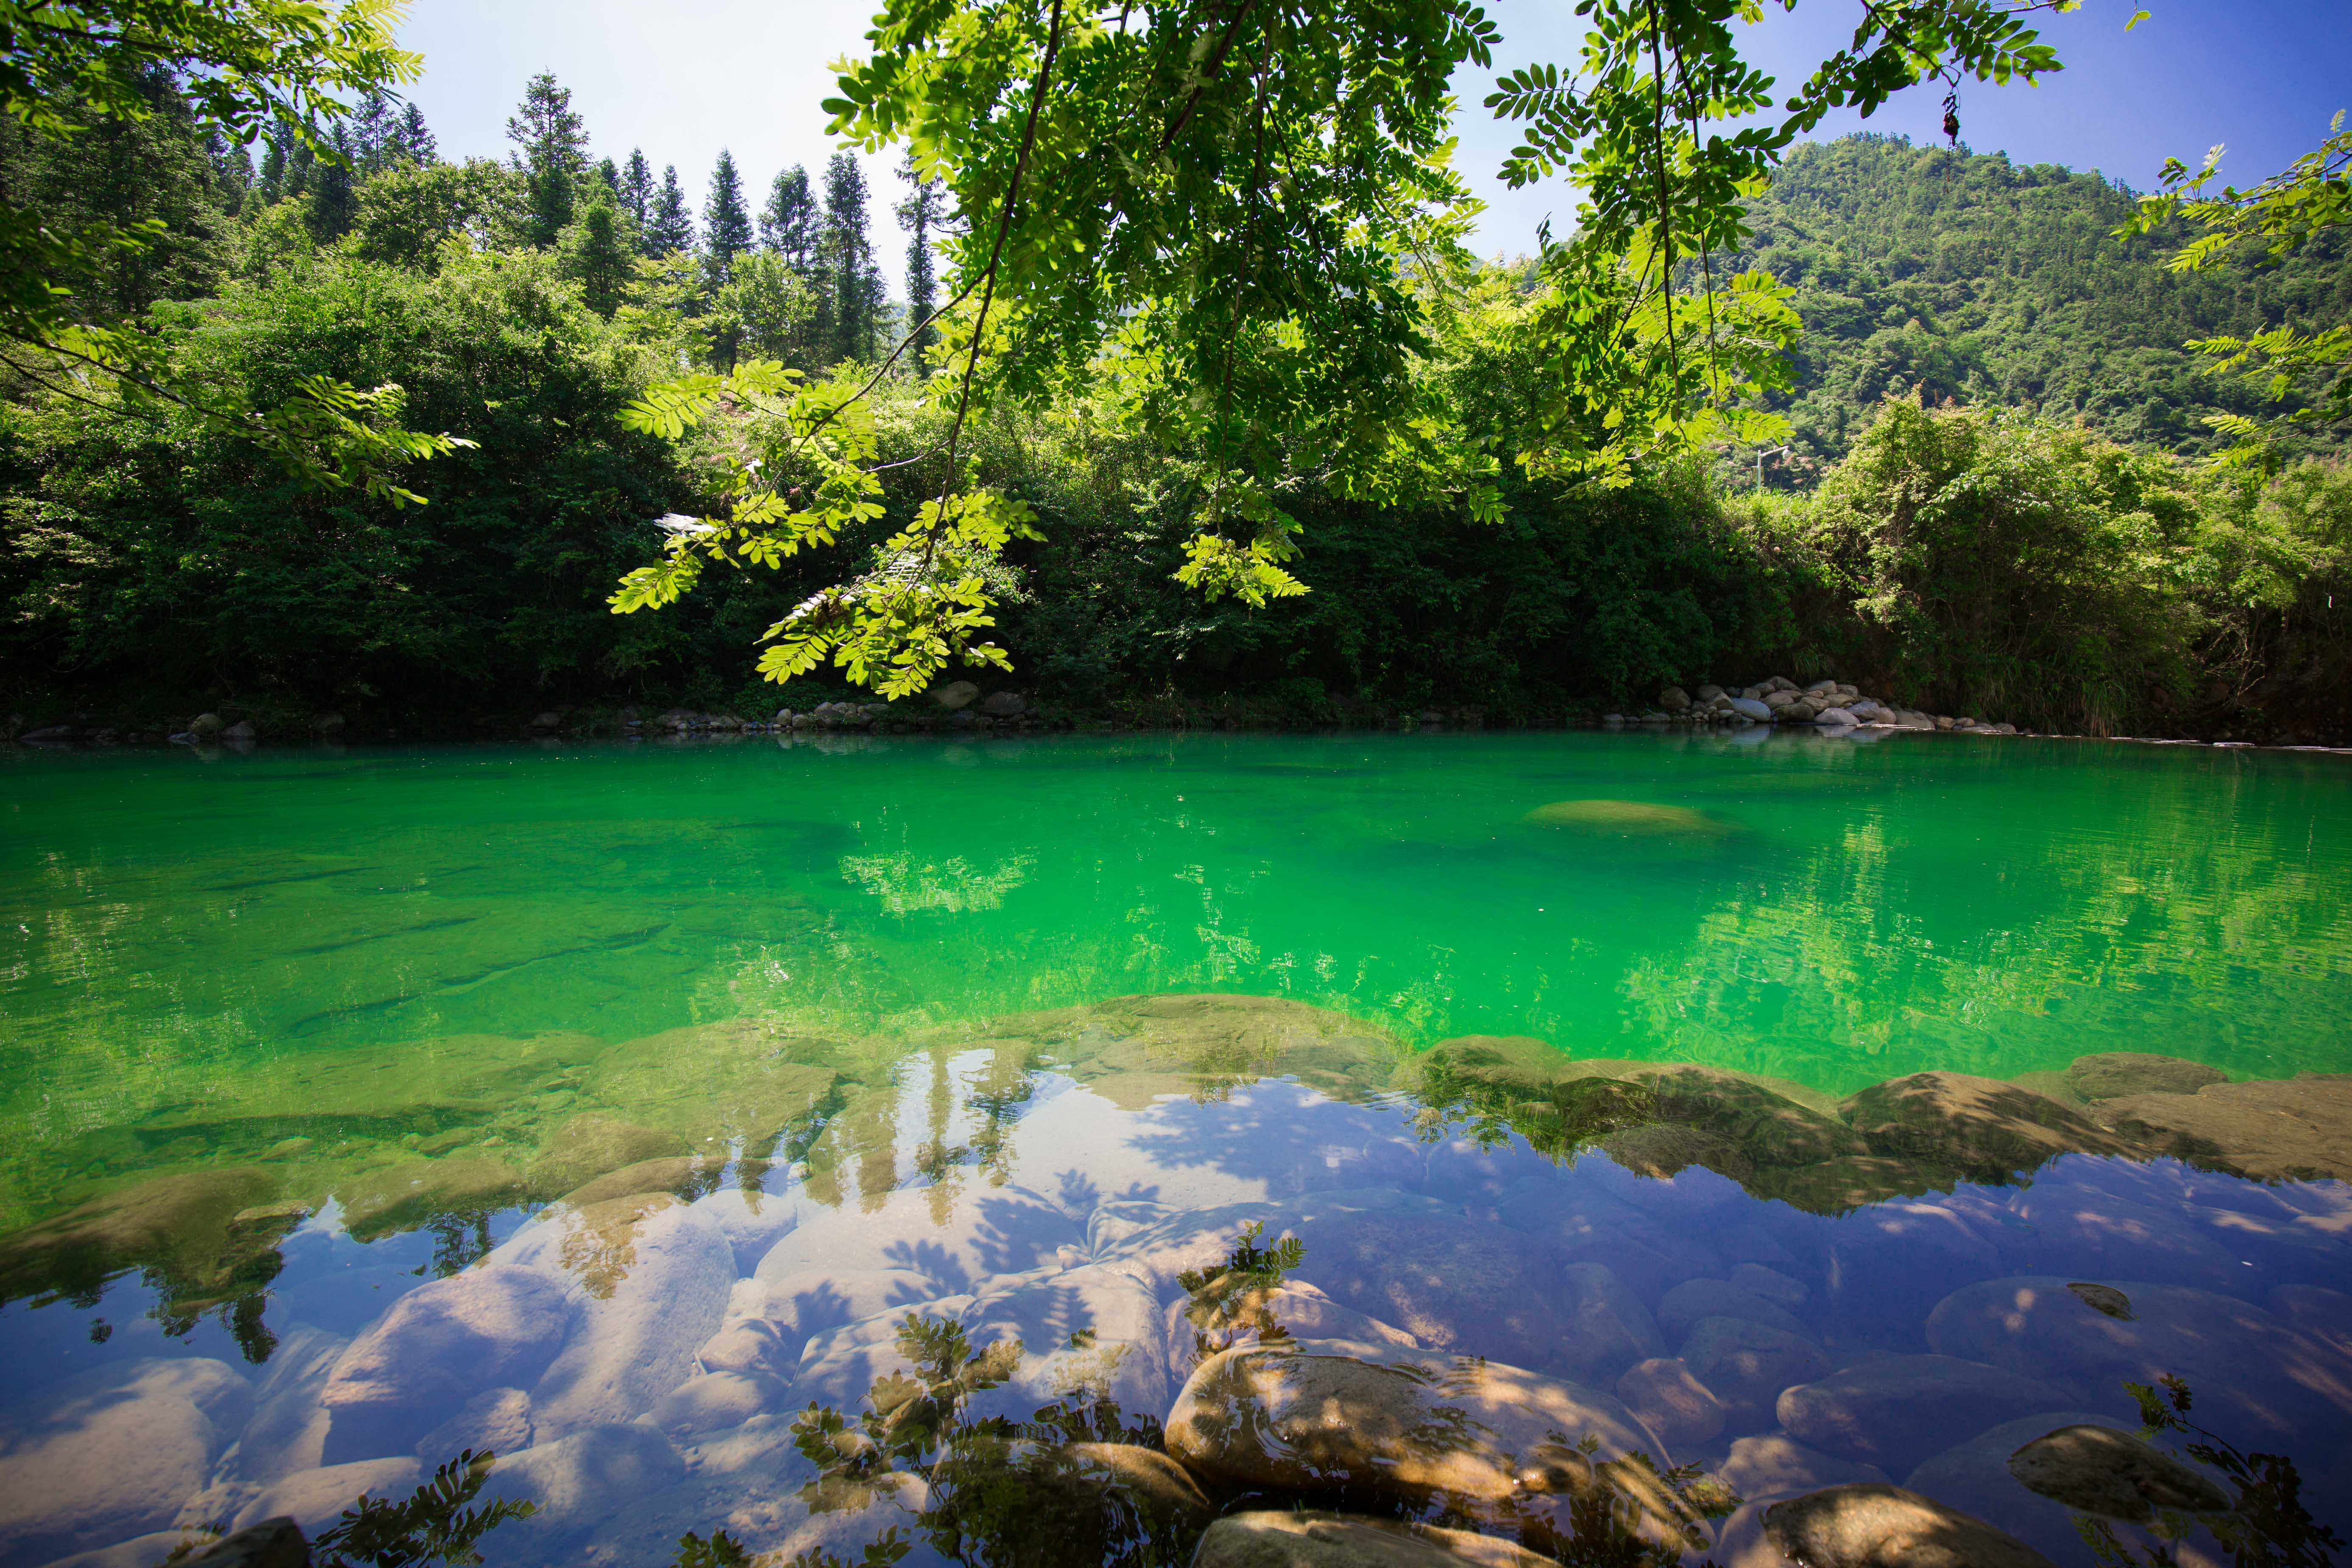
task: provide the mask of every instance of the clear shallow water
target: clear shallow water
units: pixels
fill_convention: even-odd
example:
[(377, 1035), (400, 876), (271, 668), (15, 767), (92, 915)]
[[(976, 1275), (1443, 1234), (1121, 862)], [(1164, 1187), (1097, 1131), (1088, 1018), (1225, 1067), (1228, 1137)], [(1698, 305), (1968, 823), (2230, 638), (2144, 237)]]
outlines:
[[(2279, 1367), (2343, 1353), (2319, 1331), (2347, 1276), (2340, 1185), (2263, 1186), (2159, 1162), (2070, 1154), (2023, 1189), (1935, 1164), (1793, 1184), (1744, 1150), (1578, 1152), (1580, 1126), (1504, 1091), (1437, 1093), (1412, 1072), (1413, 1050), (1461, 1035), (1529, 1036), (1571, 1054), (1767, 1074), (1806, 1105), (1927, 1068), (2011, 1079), (2110, 1049), (2163, 1052), (2250, 1079), (2352, 1069), (2352, 791), (2336, 759), (2028, 742), (1474, 736), (803, 742), (231, 756), (15, 756), (0, 774), (0, 1224), (14, 1230), (138, 1181), (167, 1181), (153, 1237), (118, 1215), (98, 1226), (112, 1252), (16, 1254), (0, 1332), (20, 1495), (83, 1488), (53, 1426), (81, 1388), (158, 1354), (236, 1375), (168, 1510), (230, 1514), (330, 1458), (408, 1453), (419, 1432), (259, 1454), (248, 1406), (316, 1414), (334, 1356), (400, 1297), (504, 1247), (574, 1293), (550, 1346), (602, 1345), (629, 1391), (568, 1415), (543, 1366), (502, 1374), (547, 1408), (519, 1434), (544, 1449), (651, 1411), (731, 1313), (782, 1310), (740, 1282), (813, 1271), (841, 1303), (1021, 1325), (1032, 1348), (1125, 1311), (1128, 1416), (1165, 1415), (1189, 1336), (1137, 1330), (1150, 1311), (1086, 1269), (1123, 1271), (1160, 1311), (1186, 1296), (1141, 1228), (1222, 1237), (1252, 1216), (1307, 1242), (1297, 1277), (1406, 1338), (1614, 1392), (1637, 1361), (1707, 1359), (1688, 1287), (1756, 1266), (1783, 1277), (1803, 1352), (1774, 1373), (1808, 1385), (1870, 1357), (1941, 1352), (2042, 1379), (2054, 1410), (2118, 1415), (2116, 1361), (2000, 1345), (1930, 1315), (1972, 1286), (2052, 1273), (2195, 1292), (2144, 1354), (2239, 1384), (2247, 1430), (2306, 1438), (2314, 1474), (2352, 1484), (2352, 1408)], [(600, 1540), (622, 1561), (660, 1561), (691, 1515), (771, 1547), (874, 1527), (784, 1502), (811, 1476), (777, 1424), (814, 1396), (853, 1410), (877, 1366), (793, 1319), (729, 1427), (677, 1414), (623, 1511), (509, 1528), (551, 1555)], [(70, 1530), (36, 1509), (0, 1519), (0, 1561), (30, 1563), (159, 1526), (147, 1510), (89, 1500)], [(1773, 1494), (1753, 1443), (1792, 1441), (1760, 1383), (1717, 1432), (1654, 1445)], [(1633, 1298), (1621, 1343), (1570, 1352), (1597, 1262)], [(1107, 998), (1203, 991), (1280, 1000), (1276, 1012), (1140, 1015)], [(643, 1188), (673, 1196), (570, 1249), (534, 1239)], [(665, 1302), (671, 1337), (585, 1326), (636, 1291)], [(1017, 1292), (1065, 1276), (1073, 1296), (1046, 1311)]]

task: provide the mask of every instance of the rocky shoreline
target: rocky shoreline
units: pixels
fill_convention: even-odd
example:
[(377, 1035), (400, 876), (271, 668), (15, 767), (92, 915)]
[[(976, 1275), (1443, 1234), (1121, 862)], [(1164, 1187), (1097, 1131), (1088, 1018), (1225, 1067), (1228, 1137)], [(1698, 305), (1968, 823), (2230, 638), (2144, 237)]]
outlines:
[(766, 718), (678, 706), (655, 712), (633, 704), (548, 709), (525, 716), (479, 717), (457, 730), (424, 724), (357, 726), (338, 712), (210, 711), (168, 725), (69, 715), (58, 721), (29, 723), (21, 714), (0, 717), (0, 746), (20, 744), (37, 749), (100, 749), (173, 744), (203, 750), (246, 751), (262, 743), (334, 745), (364, 741), (620, 738), (674, 742), (807, 733), (933, 734), (1239, 731), (1407, 731), (1672, 728), (1738, 731), (1768, 726), (1803, 727), (1830, 737), (1870, 739), (1900, 731), (2352, 754), (2352, 746), (2174, 737), (2095, 736), (2032, 731), (2006, 721), (1928, 712), (1866, 695), (1853, 684), (1824, 678), (1805, 687), (1778, 675), (1740, 689), (1665, 687), (1654, 707), (1634, 712), (1566, 710), (1504, 718), (1477, 704), (1405, 709), (1360, 702), (1331, 702), (1313, 716), (1230, 699), (1188, 704), (1172, 699), (1109, 711), (1039, 700), (1013, 688), (986, 691), (969, 679), (944, 683), (919, 698), (889, 701), (823, 701), (806, 709), (781, 708)]

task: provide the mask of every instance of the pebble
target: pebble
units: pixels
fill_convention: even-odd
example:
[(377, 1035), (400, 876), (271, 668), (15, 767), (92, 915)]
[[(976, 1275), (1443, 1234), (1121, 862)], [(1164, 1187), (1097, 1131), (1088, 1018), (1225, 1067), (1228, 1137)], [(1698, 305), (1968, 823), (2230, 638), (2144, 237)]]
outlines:
[(1246, 1511), (1218, 1520), (1202, 1537), (1191, 1568), (1451, 1568), (1466, 1563), (1484, 1568), (1552, 1568), (1552, 1561), (1499, 1538), (1425, 1525), (1327, 1512), (1284, 1510)]
[(1769, 1506), (1763, 1513), (1764, 1537), (1789, 1559), (1811, 1568), (2054, 1568), (2050, 1560), (2029, 1545), (1979, 1520), (1910, 1490), (1889, 1485), (1864, 1484), (1836, 1487)]

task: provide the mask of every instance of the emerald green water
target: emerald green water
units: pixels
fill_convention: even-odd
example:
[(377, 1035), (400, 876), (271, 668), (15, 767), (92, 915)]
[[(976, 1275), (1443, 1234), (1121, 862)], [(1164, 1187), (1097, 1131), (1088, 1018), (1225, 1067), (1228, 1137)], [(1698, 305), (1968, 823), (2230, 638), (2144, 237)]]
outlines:
[[(1283, 995), (1381, 1025), (1411, 1045), (1471, 1033), (1537, 1036), (1579, 1056), (1681, 1058), (1769, 1073), (1835, 1092), (1928, 1067), (2006, 1078), (2105, 1049), (2161, 1050), (2258, 1078), (2352, 1068), (2352, 770), (2334, 756), (1906, 736), (1878, 743), (1575, 734), (1062, 739), (956, 744), (919, 739), (231, 754), (12, 755), (0, 806), (0, 1218), (37, 1217), (94, 1132), (245, 1091), (255, 1066), (454, 1037), (583, 1034), (609, 1042), (745, 1016), (874, 1034), (1145, 992), (1207, 990)], [(1553, 824), (1526, 819), (1547, 804), (1592, 800), (1662, 804), (1690, 815)]]

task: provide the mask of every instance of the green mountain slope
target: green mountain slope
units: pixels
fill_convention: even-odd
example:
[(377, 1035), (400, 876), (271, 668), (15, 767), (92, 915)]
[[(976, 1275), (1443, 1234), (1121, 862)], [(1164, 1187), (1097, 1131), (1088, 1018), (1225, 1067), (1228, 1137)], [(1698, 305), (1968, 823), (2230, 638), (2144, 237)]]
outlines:
[[(1812, 462), (1842, 456), (1866, 411), (1889, 392), (2031, 408), (2144, 447), (2193, 455), (2222, 445), (2200, 416), (2266, 408), (2259, 388), (2216, 374), (2181, 346), (2187, 340), (2255, 331), (2287, 318), (2321, 325), (2352, 317), (2352, 247), (2342, 230), (2327, 233), (2282, 268), (2175, 275), (2161, 265), (2185, 236), (2119, 242), (2110, 235), (2134, 210), (2133, 194), (2095, 174), (1909, 143), (1906, 138), (1862, 135), (1796, 149), (1770, 189), (1749, 206), (1754, 239), (1734, 265), (1759, 264), (1793, 287), (1807, 329), (1794, 395), (1781, 401), (1796, 426), (1798, 451)], [(1780, 483), (1806, 483), (1809, 463), (1801, 459), (1781, 473)]]

